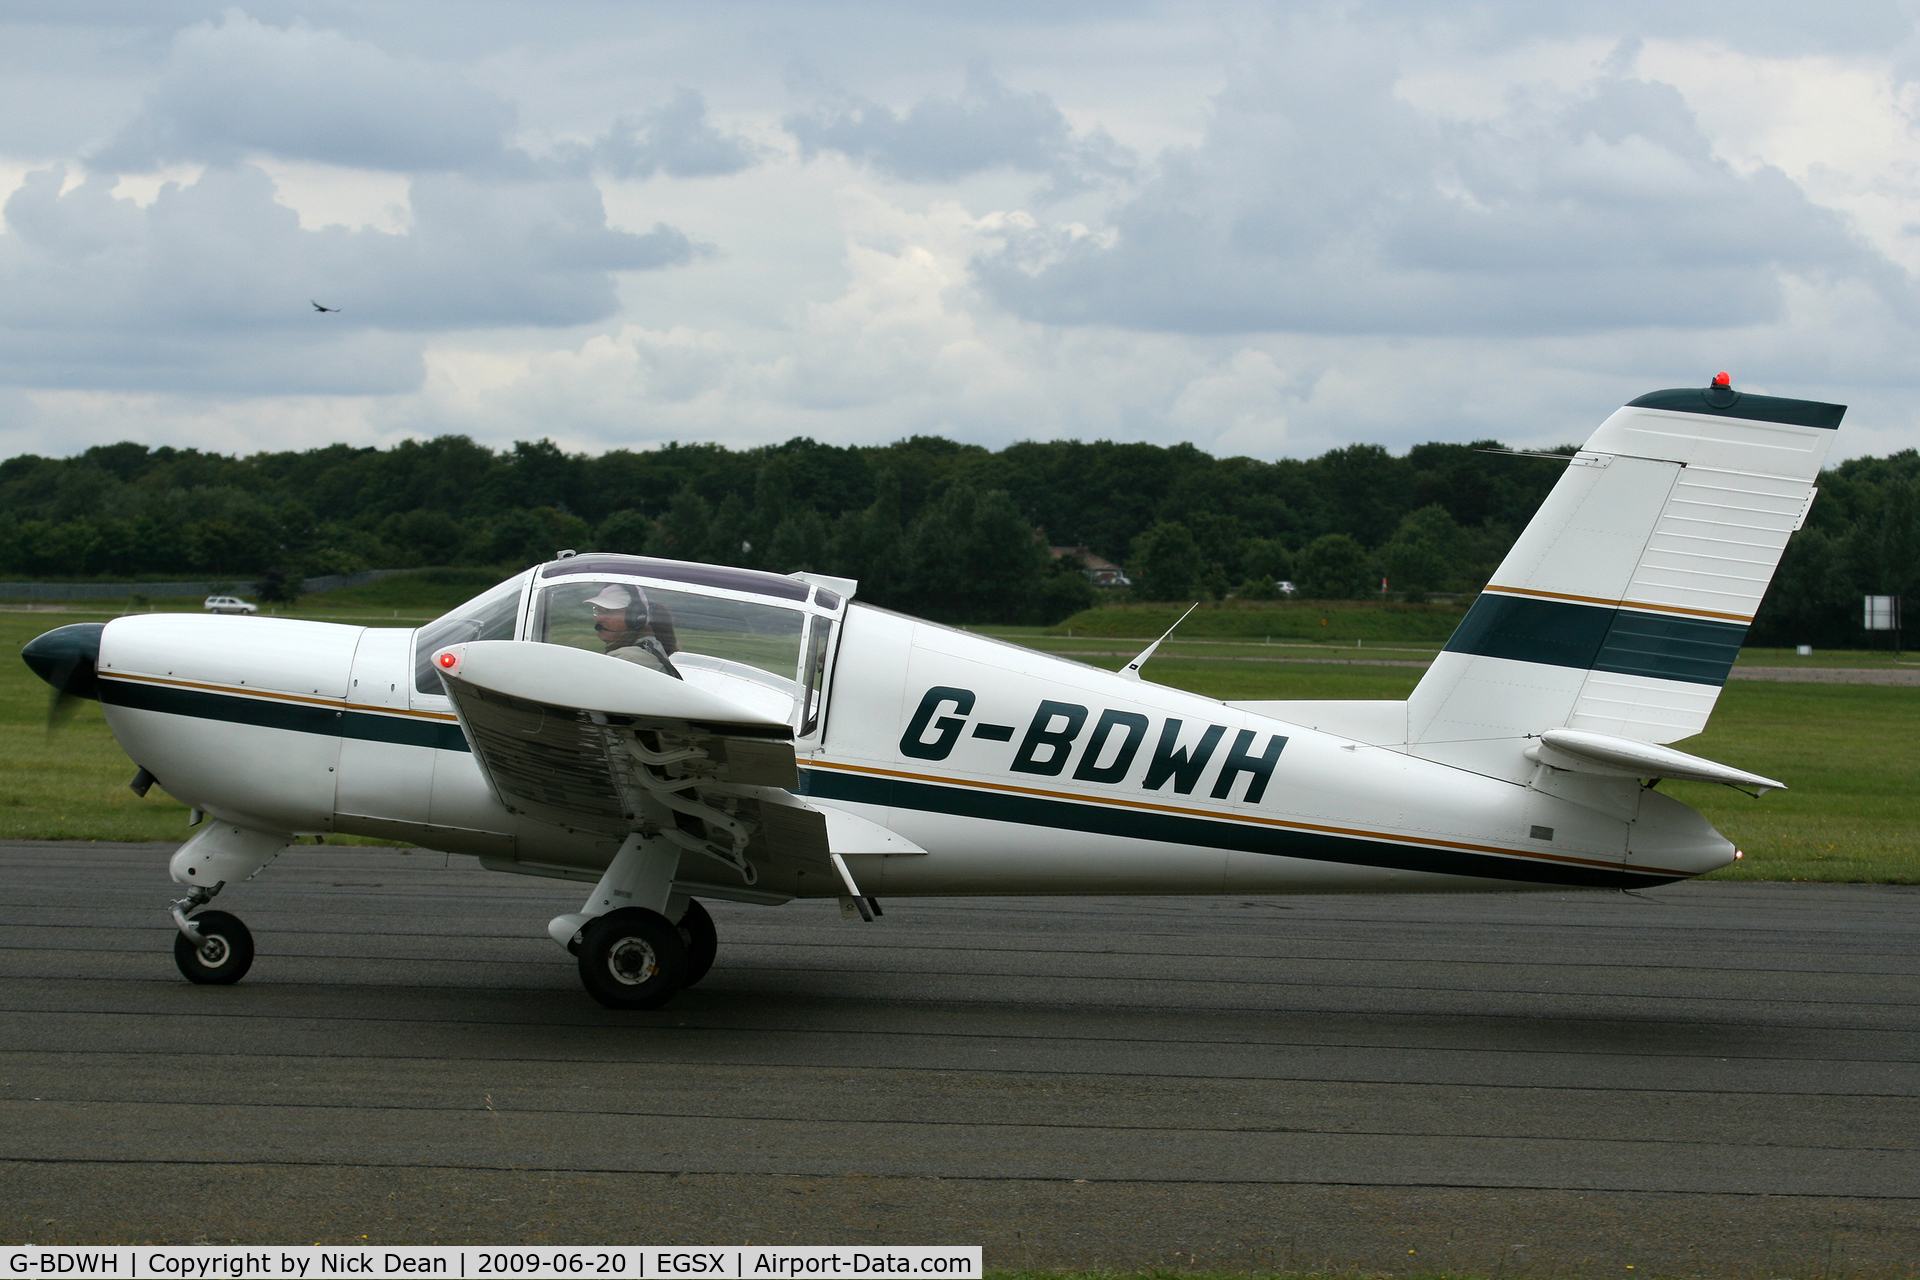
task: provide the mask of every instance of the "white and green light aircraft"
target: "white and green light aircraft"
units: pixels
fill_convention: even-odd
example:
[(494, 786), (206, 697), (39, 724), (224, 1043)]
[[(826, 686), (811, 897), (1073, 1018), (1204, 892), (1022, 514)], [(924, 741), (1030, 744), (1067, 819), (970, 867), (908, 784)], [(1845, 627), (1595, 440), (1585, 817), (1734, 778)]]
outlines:
[(717, 944), (702, 898), (768, 905), (825, 897), (871, 920), (883, 897), (971, 894), (1235, 894), (1470, 891), (1653, 886), (1703, 874), (1741, 855), (1701, 817), (1651, 784), (1685, 778), (1765, 791), (1783, 784), (1666, 746), (1702, 731), (1790, 534), (1802, 524), (1843, 406), (1739, 393), (1722, 374), (1710, 387), (1653, 392), (1610, 415), (1579, 452), (1408, 701), (1221, 702), (1142, 679), (1138, 660), (1117, 674), (860, 603), (855, 582), (630, 556), (570, 553), (520, 574), (416, 632), (271, 618), (146, 614), (60, 628), (31, 642), (24, 657), (58, 694), (97, 698), (143, 789), (156, 781), (191, 807), (200, 829), (171, 857), (178, 966), (194, 982), (236, 982), (254, 955), (247, 927), (207, 901), (251, 878), (301, 834), (348, 832), (477, 856), (485, 868), (590, 884), (582, 907), (547, 924), (594, 998), (613, 1008), (654, 1008), (706, 974)]

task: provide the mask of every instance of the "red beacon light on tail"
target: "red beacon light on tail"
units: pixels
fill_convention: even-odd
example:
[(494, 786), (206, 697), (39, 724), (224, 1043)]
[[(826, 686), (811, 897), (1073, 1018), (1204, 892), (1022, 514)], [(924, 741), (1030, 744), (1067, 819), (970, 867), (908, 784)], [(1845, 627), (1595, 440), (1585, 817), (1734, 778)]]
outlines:
[(1711, 382), (1714, 387), (1730, 388), (1731, 384), (1731, 378), (1729, 372), (1723, 371), (1716, 374)]

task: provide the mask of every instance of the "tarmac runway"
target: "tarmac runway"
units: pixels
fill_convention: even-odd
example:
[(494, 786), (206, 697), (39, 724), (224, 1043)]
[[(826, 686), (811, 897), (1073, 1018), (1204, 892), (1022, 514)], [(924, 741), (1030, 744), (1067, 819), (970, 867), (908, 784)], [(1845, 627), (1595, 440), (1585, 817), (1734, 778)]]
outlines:
[(544, 921), (579, 904), (586, 886), (488, 874), (463, 857), (334, 846), (296, 848), (217, 903), (251, 925), (261, 953), (249, 978), (231, 989), (189, 986), (172, 964), (165, 845), (1, 844), (0, 966), (0, 1236), (37, 1242), (982, 1243), (990, 1267), (1346, 1268), (1386, 1273), (1911, 1277), (1920, 1265), (1920, 888), (1708, 883), (1649, 891), (1399, 898), (894, 900), (871, 926), (818, 902), (773, 909), (711, 904), (723, 945), (710, 978), (657, 1014), (613, 1014), (588, 1001)]

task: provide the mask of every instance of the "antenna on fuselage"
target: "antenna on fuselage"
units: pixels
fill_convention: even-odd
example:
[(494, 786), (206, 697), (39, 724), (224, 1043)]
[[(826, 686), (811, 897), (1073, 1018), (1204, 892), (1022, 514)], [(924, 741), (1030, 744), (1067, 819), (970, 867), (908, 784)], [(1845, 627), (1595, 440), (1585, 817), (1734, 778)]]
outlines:
[(1142, 680), (1141, 668), (1157, 649), (1198, 606), (1196, 601), (1163, 635), (1154, 641), (1134, 659), (1119, 671), (1121, 678), (1136, 681)]

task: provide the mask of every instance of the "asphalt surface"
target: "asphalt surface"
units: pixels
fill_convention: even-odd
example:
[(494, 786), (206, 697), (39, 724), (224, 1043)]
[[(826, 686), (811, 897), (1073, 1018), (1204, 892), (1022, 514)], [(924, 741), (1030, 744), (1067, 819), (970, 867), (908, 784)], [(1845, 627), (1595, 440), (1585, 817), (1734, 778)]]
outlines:
[(1912, 1276), (1920, 1259), (1920, 889), (1706, 882), (1651, 891), (1411, 898), (895, 900), (876, 924), (842, 920), (835, 904), (714, 908), (723, 948), (710, 978), (659, 1013), (616, 1015), (590, 1003), (543, 922), (578, 905), (586, 886), (494, 875), (459, 857), (331, 846), (297, 848), (217, 903), (252, 925), (261, 955), (238, 987), (191, 987), (173, 970), (165, 845), (1, 844), (0, 966), (0, 1234), (13, 1241), (827, 1243), (983, 1243), (990, 1266), (1272, 1268), (1541, 1275)]

